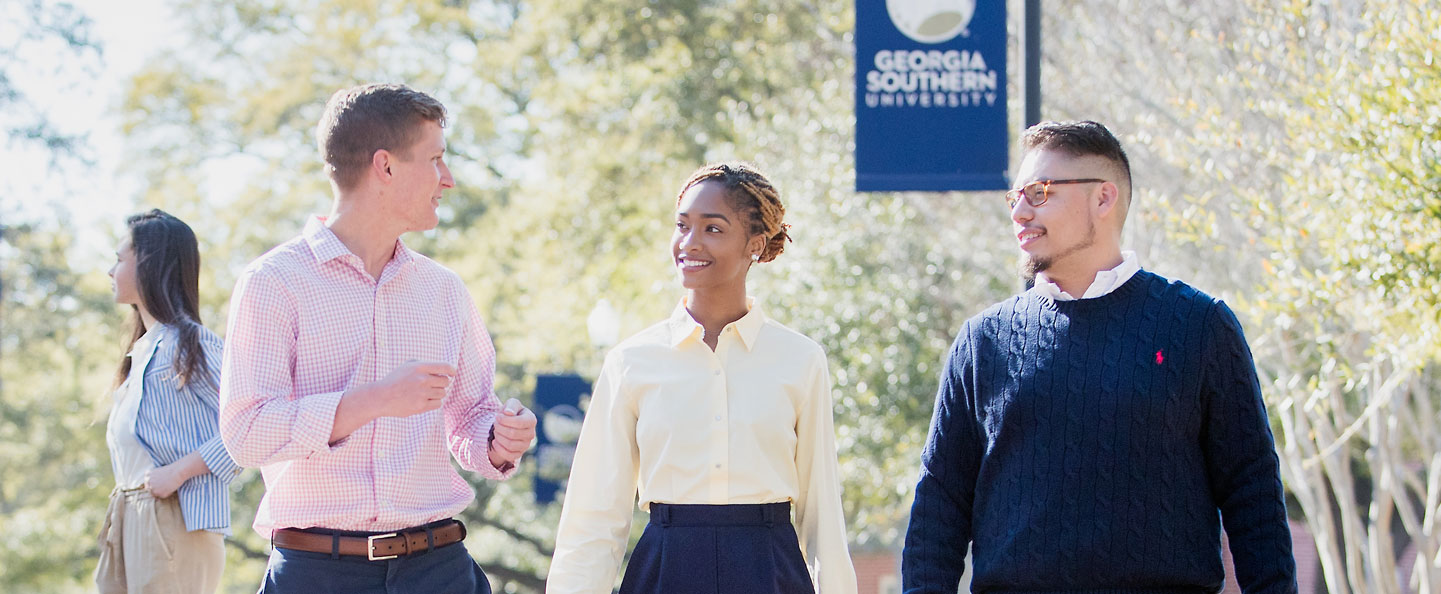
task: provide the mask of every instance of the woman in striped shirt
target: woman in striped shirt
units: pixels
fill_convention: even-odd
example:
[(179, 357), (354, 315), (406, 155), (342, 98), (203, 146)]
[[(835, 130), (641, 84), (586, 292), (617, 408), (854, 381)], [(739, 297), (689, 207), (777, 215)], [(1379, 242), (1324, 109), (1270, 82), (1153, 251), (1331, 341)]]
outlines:
[(158, 209), (128, 217), (129, 236), (120, 242), (111, 274), (116, 303), (130, 305), (133, 330), (115, 377), (113, 403), (106, 434), (116, 483), (99, 537), (101, 554), (95, 577), (99, 592), (215, 592), (224, 566), (224, 535), (229, 533), (229, 483), (240, 470), (224, 448), (218, 433), (218, 390), (222, 341), (201, 324), (198, 312), (199, 253), (195, 234), (184, 222)]

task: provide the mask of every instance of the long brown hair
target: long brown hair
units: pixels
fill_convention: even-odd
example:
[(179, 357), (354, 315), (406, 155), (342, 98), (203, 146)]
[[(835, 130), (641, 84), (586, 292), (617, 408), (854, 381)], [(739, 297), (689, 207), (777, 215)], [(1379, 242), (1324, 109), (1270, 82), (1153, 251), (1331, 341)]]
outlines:
[[(208, 363), (200, 342), (201, 319), (198, 310), (198, 289), (200, 262), (197, 239), (191, 228), (181, 220), (157, 208), (127, 218), (135, 259), (135, 277), (140, 300), (157, 322), (172, 326), (178, 337), (173, 366), (179, 387), (183, 387), (198, 375), (214, 387)], [(128, 353), (138, 339), (147, 331), (137, 306), (132, 305), (131, 332), (122, 353)], [(126, 380), (131, 369), (131, 357), (122, 356), (111, 390)]]

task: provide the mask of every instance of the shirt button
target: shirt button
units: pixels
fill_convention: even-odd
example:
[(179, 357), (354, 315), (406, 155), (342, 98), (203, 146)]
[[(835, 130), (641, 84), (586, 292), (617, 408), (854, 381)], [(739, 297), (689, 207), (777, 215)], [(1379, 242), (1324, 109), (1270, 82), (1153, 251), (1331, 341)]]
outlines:
[(719, 370), (715, 370), (713, 373), (713, 375), (717, 376), (721, 375), (721, 371)]
[(715, 468), (719, 469), (720, 467), (721, 469), (721, 464), (715, 464)]
[(717, 415), (713, 418), (717, 421), (720, 421), (722, 418), (722, 416), (718, 415)]

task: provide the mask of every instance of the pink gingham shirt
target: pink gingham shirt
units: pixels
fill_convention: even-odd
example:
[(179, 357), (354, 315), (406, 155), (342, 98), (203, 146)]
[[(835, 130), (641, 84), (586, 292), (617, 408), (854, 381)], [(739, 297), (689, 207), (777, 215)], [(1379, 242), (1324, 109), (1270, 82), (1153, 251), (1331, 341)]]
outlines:
[[(254, 529), (268, 539), (274, 529), (316, 527), (345, 530), (391, 531), (453, 516), (472, 502), (475, 493), (449, 462), (452, 455), (463, 468), (502, 481), (515, 471), (497, 471), (487, 456), (489, 434), (500, 405), (492, 390), (495, 362), (493, 345), (467, 290), (456, 274), (398, 242), (378, 281), (318, 217), (312, 217), (301, 236), (277, 247), (248, 266), (238, 279), (231, 303), (220, 390), (220, 429), (225, 446), (239, 465), (260, 468), (267, 488), (254, 520)], [(458, 372), (440, 409), (404, 418), (381, 417), (334, 444), (327, 444), (341, 396), (348, 388), (380, 380), (398, 366), (411, 361), (439, 361), (454, 365)]]

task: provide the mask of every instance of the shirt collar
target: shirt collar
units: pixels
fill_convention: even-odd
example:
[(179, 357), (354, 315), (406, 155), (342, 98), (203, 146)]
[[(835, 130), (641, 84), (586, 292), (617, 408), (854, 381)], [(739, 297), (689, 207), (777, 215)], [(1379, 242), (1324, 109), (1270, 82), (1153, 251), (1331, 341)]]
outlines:
[[(307, 221), (302, 234), (305, 240), (310, 247), (318, 262), (324, 263), (344, 256), (353, 254), (325, 224), (325, 217), (317, 216), (311, 216)], [(401, 240), (397, 239), (391, 262), (387, 266), (394, 264), (401, 265), (409, 264), (413, 259), (412, 253)]]
[(146, 332), (133, 343), (131, 349), (126, 355), (134, 360), (141, 354), (148, 358), (162, 338), (168, 326), (157, 322), (155, 326), (148, 328)]
[[(1087, 299), (1097, 298), (1108, 294), (1121, 286), (1140, 270), (1138, 258), (1134, 251), (1122, 251), (1123, 262), (1111, 269), (1099, 271), (1091, 284), (1079, 299)], [(1041, 294), (1057, 301), (1072, 301), (1078, 298), (1065, 292), (1056, 284), (1038, 277), (1035, 287)]]
[[(704, 331), (703, 326), (692, 317), (686, 308), (686, 299), (682, 298), (672, 313), (668, 321), (668, 326), (671, 345), (676, 348), (689, 339), (701, 340)], [(746, 297), (746, 304), (748, 311), (743, 317), (727, 325), (727, 328), (734, 327), (743, 345), (748, 351), (753, 349), (759, 334), (767, 319), (762, 308), (753, 297)]]

